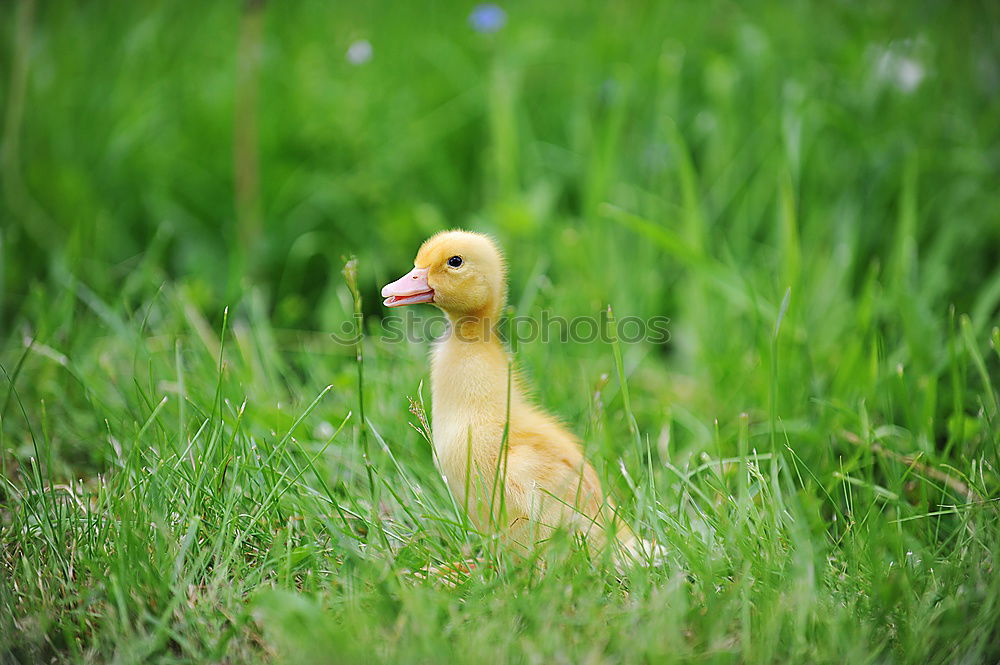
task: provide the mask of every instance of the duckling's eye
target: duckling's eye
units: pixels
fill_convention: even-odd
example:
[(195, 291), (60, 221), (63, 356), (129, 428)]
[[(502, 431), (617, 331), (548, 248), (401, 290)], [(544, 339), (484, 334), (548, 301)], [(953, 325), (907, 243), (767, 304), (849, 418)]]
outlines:
[(447, 265), (453, 268), (459, 268), (463, 263), (463, 259), (459, 256), (453, 256), (447, 260)]

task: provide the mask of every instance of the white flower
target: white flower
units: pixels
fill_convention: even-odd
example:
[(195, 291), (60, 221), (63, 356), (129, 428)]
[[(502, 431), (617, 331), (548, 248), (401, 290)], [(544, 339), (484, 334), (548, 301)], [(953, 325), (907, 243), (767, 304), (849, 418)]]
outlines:
[(910, 92), (916, 89), (924, 78), (924, 69), (920, 63), (910, 58), (903, 57), (898, 61), (896, 72), (896, 81), (899, 88), (905, 92)]
[(912, 55), (914, 48), (913, 43), (907, 39), (903, 42), (875, 49), (873, 68), (876, 80), (894, 85), (900, 91), (907, 94), (914, 92), (919, 86), (925, 77), (926, 73), (923, 64)]
[(349, 63), (356, 66), (364, 64), (371, 60), (373, 53), (373, 49), (372, 44), (367, 40), (357, 40), (351, 43), (346, 53), (346, 57)]

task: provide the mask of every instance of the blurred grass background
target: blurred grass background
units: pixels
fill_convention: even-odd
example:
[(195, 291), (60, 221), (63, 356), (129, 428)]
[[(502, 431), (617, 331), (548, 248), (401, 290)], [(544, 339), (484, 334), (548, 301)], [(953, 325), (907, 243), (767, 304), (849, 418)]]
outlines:
[[(4, 616), (2, 649), (14, 660), (258, 659), (436, 659), (627, 662), (669, 654), (725, 662), (782, 659), (915, 661), (997, 659), (997, 326), (1000, 308), (1000, 13), (995, 3), (633, 2), (503, 3), (503, 25), (476, 24), (472, 3), (90, 3), (21, 1), (0, 6), (2, 365)], [(668, 570), (634, 576), (627, 593), (573, 555), (538, 580), (530, 567), (499, 561), (456, 594), (411, 581), (401, 570), (476, 552), (483, 542), (461, 528), (406, 408), (426, 371), (426, 346), (379, 343), (380, 285), (404, 272), (425, 236), (455, 225), (494, 233), (510, 255), (512, 304), (520, 314), (597, 315), (610, 303), (618, 316), (670, 316), (672, 341), (623, 348), (632, 401), (626, 410), (610, 347), (598, 344), (521, 344), (517, 356), (546, 404), (571, 423), (625, 509), (678, 555)], [(363, 457), (354, 353), (328, 336), (352, 320), (353, 300), (340, 270), (356, 254), (366, 330), (364, 388), (374, 447)], [(647, 449), (632, 444), (627, 423), (634, 414)], [(366, 459), (374, 465), (377, 488), (368, 487)], [(578, 622), (547, 630), (571, 611)], [(256, 601), (259, 588), (286, 590)]]
[[(253, 287), (261, 288), (278, 325), (320, 328), (343, 253), (358, 252), (367, 271), (391, 273), (427, 233), (453, 224), (488, 228), (503, 234), (528, 266), (541, 255), (565, 270), (551, 244), (570, 230), (591, 251), (609, 248), (602, 264), (611, 272), (638, 242), (632, 234), (612, 231), (600, 205), (610, 203), (669, 226), (683, 215), (681, 165), (691, 162), (706, 243), (737, 261), (776, 261), (782, 195), (791, 197), (806, 261), (846, 246), (854, 285), (876, 261), (883, 269), (891, 263), (903, 176), (911, 160), (921, 201), (913, 238), (922, 256), (935, 252), (964, 257), (964, 268), (934, 282), (932, 293), (965, 309), (998, 262), (997, 193), (985, 185), (997, 172), (995, 8), (989, 3), (948, 7), (926, 2), (901, 13), (889, 2), (819, 8), (812, 4), (644, 3), (510, 6), (511, 24), (491, 36), (469, 29), (467, 5), (440, 3), (331, 8), (323, 3), (217, 4), (194, 15), (186, 4), (158, 3), (121, 7), (46, 1), (26, 19), (17, 2), (4, 8), (5, 146), (4, 319), (11, 321), (34, 284), (54, 282), (53, 273), (69, 272), (108, 298), (140, 267), (191, 286), (204, 308), (216, 311)], [(650, 304), (674, 310), (677, 267), (666, 264)], [(364, 39), (374, 45), (371, 61), (353, 66), (344, 55), (352, 42)]]

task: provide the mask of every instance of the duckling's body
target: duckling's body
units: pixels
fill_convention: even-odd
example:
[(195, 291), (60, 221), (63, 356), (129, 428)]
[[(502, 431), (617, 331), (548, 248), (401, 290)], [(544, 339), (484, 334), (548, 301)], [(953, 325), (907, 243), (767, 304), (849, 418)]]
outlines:
[(431, 364), (432, 426), (435, 458), (459, 504), (464, 506), (476, 526), (487, 532), (498, 531), (512, 543), (528, 549), (560, 526), (587, 534), (593, 540), (604, 543), (613, 510), (604, 497), (597, 475), (585, 458), (578, 440), (558, 420), (531, 403), (494, 328), (506, 299), (506, 271), (502, 256), (489, 236), (461, 231), (448, 231), (433, 236), (420, 247), (411, 272), (382, 290), (387, 307), (424, 302), (435, 304), (449, 316), (450, 330), (434, 347)]

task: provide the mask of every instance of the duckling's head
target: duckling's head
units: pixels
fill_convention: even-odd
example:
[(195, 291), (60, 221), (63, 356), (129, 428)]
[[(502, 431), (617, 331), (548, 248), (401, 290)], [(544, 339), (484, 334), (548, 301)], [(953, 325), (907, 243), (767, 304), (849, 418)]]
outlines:
[(503, 257), (492, 238), (483, 234), (458, 230), (439, 233), (426, 240), (420, 248), (414, 261), (414, 269), (399, 279), (383, 287), (381, 294), (385, 299), (384, 304), (389, 307), (421, 303), (432, 303), (454, 318), (470, 316), (496, 318), (506, 301), (506, 269)]

